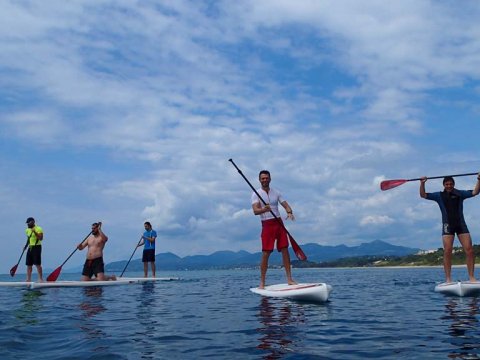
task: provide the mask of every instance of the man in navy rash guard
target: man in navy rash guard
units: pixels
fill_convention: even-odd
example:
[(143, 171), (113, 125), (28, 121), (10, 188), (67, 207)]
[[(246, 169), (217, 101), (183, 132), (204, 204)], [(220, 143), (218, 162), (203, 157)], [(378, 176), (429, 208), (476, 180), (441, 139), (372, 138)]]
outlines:
[(447, 283), (451, 282), (452, 253), (455, 234), (456, 234), (465, 252), (469, 281), (476, 282), (474, 275), (475, 255), (470, 234), (463, 215), (463, 200), (469, 198), (476, 196), (480, 191), (480, 172), (477, 176), (477, 181), (474, 190), (458, 190), (454, 188), (455, 182), (452, 177), (445, 177), (443, 180), (444, 191), (440, 192), (428, 193), (424, 190), (427, 177), (422, 177), (420, 183), (420, 196), (425, 199), (432, 200), (438, 204), (442, 214), (442, 237), (444, 252), (444, 269)]

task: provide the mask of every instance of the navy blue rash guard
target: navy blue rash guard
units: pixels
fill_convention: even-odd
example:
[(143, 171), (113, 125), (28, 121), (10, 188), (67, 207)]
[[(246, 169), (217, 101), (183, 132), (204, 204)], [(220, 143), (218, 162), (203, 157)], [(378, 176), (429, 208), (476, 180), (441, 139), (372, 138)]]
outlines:
[(449, 193), (445, 191), (442, 192), (426, 193), (426, 199), (436, 201), (441, 211), (443, 227), (443, 234), (448, 235), (452, 233), (451, 229), (457, 229), (455, 228), (463, 229), (458, 233), (468, 233), (468, 229), (463, 214), (463, 203), (464, 199), (473, 197), (473, 190), (460, 190), (454, 189)]

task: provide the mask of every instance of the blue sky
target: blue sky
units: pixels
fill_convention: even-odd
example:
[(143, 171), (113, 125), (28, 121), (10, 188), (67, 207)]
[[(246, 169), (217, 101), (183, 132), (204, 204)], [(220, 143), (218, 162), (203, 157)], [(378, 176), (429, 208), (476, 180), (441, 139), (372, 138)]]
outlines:
[[(232, 158), (255, 186), (259, 169), (272, 171), (272, 186), (280, 189), (294, 210), (298, 221), (287, 225), (299, 243), (356, 245), (378, 239), (395, 244), (427, 249), (440, 247), (440, 214), (436, 204), (418, 198), (418, 181), (382, 193), (379, 189), (380, 180), (474, 172), (480, 170), (480, 156), (478, 152), (480, 76), (479, 2), (444, 1), (216, 1), (50, 1), (3, 1), (0, 5), (0, 170), (1, 273), (6, 273), (16, 263), (25, 240), (25, 219), (32, 215), (45, 230), (43, 266), (57, 268), (89, 231), (91, 223), (100, 219), (110, 240), (105, 251), (106, 262), (129, 258), (147, 219), (159, 232), (158, 252), (171, 252), (183, 256), (225, 250), (258, 251), (260, 225), (250, 208), (250, 189), (227, 159)], [(480, 238), (479, 199), (465, 202), (466, 218), (475, 243)], [(473, 189), (475, 177), (457, 178), (457, 188)], [(76, 266), (84, 262), (85, 254), (78, 252), (66, 266)], [(427, 182), (427, 191), (441, 190), (441, 180)]]

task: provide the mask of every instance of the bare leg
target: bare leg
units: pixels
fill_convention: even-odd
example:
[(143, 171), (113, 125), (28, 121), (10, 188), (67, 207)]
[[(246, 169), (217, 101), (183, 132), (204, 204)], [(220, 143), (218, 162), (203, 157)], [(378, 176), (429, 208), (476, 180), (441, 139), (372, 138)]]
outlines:
[(143, 264), (144, 272), (144, 277), (147, 278), (148, 276), (148, 262), (144, 262)]
[(444, 270), (446, 278), (446, 282), (452, 282), (451, 277), (451, 270), (452, 264), (451, 262), (453, 246), (454, 239), (454, 235), (443, 235), (442, 238), (443, 242), (444, 254)]
[(461, 243), (465, 253), (466, 259), (467, 268), (469, 277), (470, 282), (476, 282), (475, 275), (474, 277), (475, 256), (474, 249), (473, 249), (471, 237), (469, 233), (464, 233), (466, 234), (459, 234), (458, 236), (460, 243)]
[(38, 278), (40, 282), (41, 282), (45, 281), (43, 279), (43, 273), (42, 266), (40, 265), (36, 265), (37, 270), (38, 274)]
[(29, 282), (31, 281), (32, 270), (32, 266), (27, 266), (27, 276), (26, 281)]
[(268, 265), (268, 260), (271, 253), (271, 251), (263, 251), (262, 254), (260, 269), (261, 271), (261, 278), (259, 288), (262, 289), (265, 287), (266, 273), (267, 273)]
[(152, 277), (155, 278), (156, 276), (156, 269), (155, 262), (151, 262)]
[(288, 248), (284, 248), (282, 249), (281, 250), (282, 254), (282, 258), (285, 270), (286, 271), (287, 281), (289, 285), (293, 285), (297, 284), (292, 278), (291, 269), (290, 258), (288, 250)]

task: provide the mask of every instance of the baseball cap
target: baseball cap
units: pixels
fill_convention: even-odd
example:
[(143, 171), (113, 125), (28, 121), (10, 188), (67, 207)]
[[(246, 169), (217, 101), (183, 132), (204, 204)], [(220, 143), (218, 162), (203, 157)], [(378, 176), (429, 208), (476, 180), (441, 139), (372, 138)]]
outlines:
[(28, 219), (27, 217), (26, 223), (28, 223), (32, 221), (36, 221), (35, 220), (33, 217), (29, 217)]

